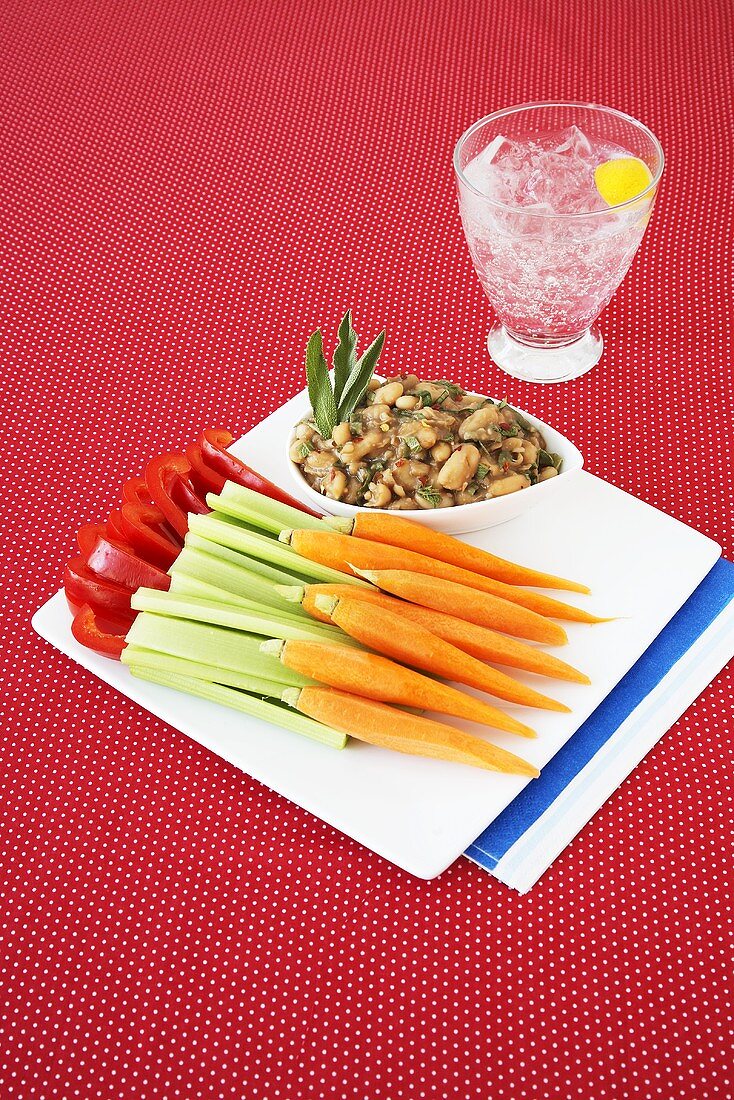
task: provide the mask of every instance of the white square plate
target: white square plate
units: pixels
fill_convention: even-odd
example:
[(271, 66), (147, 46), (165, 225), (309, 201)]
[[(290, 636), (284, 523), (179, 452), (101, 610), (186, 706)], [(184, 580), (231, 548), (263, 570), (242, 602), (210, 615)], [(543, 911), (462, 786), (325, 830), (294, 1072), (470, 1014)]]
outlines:
[[(409, 872), (429, 880), (449, 866), (529, 781), (442, 762), (396, 754), (354, 741), (341, 753), (229, 710), (132, 677), (126, 667), (96, 655), (73, 641), (65, 598), (61, 591), (36, 612), (32, 625), (41, 636), (98, 677), (219, 756)], [(592, 686), (556, 683), (529, 676), (523, 678), (572, 706), (571, 715), (507, 707), (539, 731), (536, 742), (492, 733), (491, 740), (521, 754), (542, 768), (629, 670), (718, 559), (721, 549), (706, 537), (586, 472), (575, 476), (547, 502), (506, 525), (464, 536), (469, 542), (537, 569), (582, 580), (592, 587), (593, 597), (556, 594), (601, 614), (618, 615), (616, 621), (591, 627), (568, 624), (569, 645), (556, 652), (592, 677)], [(302, 403), (301, 394), (275, 412), (232, 447), (233, 451), (275, 482), (291, 490), (283, 444)]]

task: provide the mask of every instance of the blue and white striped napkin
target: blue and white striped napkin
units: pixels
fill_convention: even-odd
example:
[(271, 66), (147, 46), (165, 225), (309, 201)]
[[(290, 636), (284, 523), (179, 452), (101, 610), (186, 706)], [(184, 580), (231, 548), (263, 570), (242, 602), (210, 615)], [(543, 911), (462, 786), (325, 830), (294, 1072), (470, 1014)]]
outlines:
[(734, 564), (721, 559), (631, 670), (545, 768), (467, 850), (465, 855), (506, 884), (522, 893), (529, 891), (561, 852), (734, 655)]

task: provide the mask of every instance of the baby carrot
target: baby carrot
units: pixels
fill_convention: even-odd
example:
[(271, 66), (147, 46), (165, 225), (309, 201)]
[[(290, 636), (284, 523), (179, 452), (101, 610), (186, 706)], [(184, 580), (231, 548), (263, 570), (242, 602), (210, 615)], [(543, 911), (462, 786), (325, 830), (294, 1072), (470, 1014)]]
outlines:
[(564, 644), (568, 639), (563, 629), (535, 612), (493, 594), (492, 587), (498, 583), (412, 552), (326, 531), (295, 530), (289, 533), (291, 544), (296, 553), (312, 561), (330, 566), (355, 577), (358, 570), (407, 569), (469, 586), (494, 596), (497, 616), (492, 628), (511, 635), (551, 645)]
[(531, 569), (501, 558), (404, 517), (382, 513), (365, 511), (358, 513), (354, 520), (328, 519), (324, 523), (343, 533), (350, 533), (357, 537), (411, 550), (463, 568), (490, 578), (514, 585), (530, 585), (543, 588), (560, 589), (588, 594), (590, 590), (586, 585)]
[[(326, 564), (343, 572), (355, 575), (354, 565), (359, 569), (405, 569), (453, 581), (490, 594), (542, 616), (592, 624), (608, 621), (576, 607), (524, 588), (509, 585), (412, 551), (328, 531), (294, 530), (281, 535), (301, 556), (320, 564)], [(529, 635), (520, 635), (551, 644), (562, 644)]]
[(567, 706), (534, 690), (478, 660), (439, 638), (420, 625), (403, 619), (401, 615), (370, 604), (349, 599), (334, 599), (330, 597), (317, 597), (317, 605), (329, 614), (333, 623), (339, 626), (347, 634), (379, 653), (401, 662), (478, 689), (496, 697), (521, 705), (556, 711), (569, 712)]
[[(304, 610), (314, 618), (327, 624), (331, 622), (330, 617), (316, 607), (316, 596), (347, 597), (374, 604), (397, 613), (425, 627), (435, 634), (478, 659), (565, 681), (587, 684), (591, 682), (584, 673), (549, 653), (508, 636), (445, 613), (416, 605), (372, 589), (336, 584), (308, 584), (303, 587), (295, 586), (289, 589), (286, 599), (300, 601)], [(282, 586), (278, 591), (287, 592)]]
[(386, 705), (329, 688), (308, 687), (301, 689), (284, 689), (282, 699), (301, 713), (360, 740), (398, 752), (441, 759), (499, 772), (535, 777), (540, 773), (535, 767), (518, 756), (463, 731), (421, 716), (414, 716)]
[[(514, 634), (510, 628), (513, 621), (507, 614), (507, 602), (494, 596), (454, 582), (404, 570), (355, 570), (356, 574), (379, 588), (405, 600), (440, 611), (452, 614), (474, 624)], [(543, 640), (536, 636), (533, 640)]]
[(534, 731), (498, 709), (448, 685), (432, 679), (376, 654), (333, 643), (286, 641), (274, 639), (260, 644), (262, 651), (279, 657), (285, 666), (331, 687), (383, 703), (393, 703), (446, 714), (526, 737), (535, 737)]

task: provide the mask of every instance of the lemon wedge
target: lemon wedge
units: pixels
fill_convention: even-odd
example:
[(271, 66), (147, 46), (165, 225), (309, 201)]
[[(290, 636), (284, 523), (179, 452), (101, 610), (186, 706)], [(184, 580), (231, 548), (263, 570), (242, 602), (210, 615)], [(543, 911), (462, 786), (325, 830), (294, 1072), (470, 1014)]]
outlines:
[(597, 189), (604, 200), (609, 206), (615, 206), (633, 199), (644, 191), (652, 181), (652, 175), (647, 165), (640, 159), (633, 157), (624, 157), (607, 161), (599, 165), (595, 170), (594, 176)]

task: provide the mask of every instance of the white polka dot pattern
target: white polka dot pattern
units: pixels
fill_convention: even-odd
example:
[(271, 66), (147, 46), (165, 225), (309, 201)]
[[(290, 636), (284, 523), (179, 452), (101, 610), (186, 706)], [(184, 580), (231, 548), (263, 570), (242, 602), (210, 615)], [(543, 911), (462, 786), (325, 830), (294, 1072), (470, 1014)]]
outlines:
[[(320, 322), (330, 334), (349, 305), (365, 336), (388, 325), (387, 358), (397, 367), (431, 368), (535, 410), (577, 441), (593, 470), (718, 539), (731, 555), (732, 469), (722, 437), (732, 406), (730, 343), (732, 190), (722, 148), (729, 126), (732, 22), (727, 0), (567, 0), (551, 6), (535, 0), (315, 3), (8, 0), (0, 27), (3, 112), (0, 273), (4, 286), (1, 410), (5, 429), (4, 756), (0, 817), (4, 864), (0, 1095), (25, 1100), (84, 1097), (415, 1100), (430, 1098), (702, 1100), (732, 1096), (729, 926), (731, 677), (721, 676), (527, 897), (517, 897), (463, 860), (432, 884), (414, 881), (156, 721), (47, 648), (30, 630), (30, 613), (56, 589), (79, 523), (104, 516), (117, 500), (118, 485), (154, 451), (179, 446), (205, 424), (246, 430), (300, 388), (304, 337)], [(663, 141), (669, 164), (653, 225), (624, 285), (602, 319), (607, 351), (594, 373), (562, 388), (537, 388), (505, 379), (482, 352), (489, 316), (461, 234), (451, 174), (452, 143), (473, 119), (509, 103), (554, 97), (608, 102), (645, 120)]]

